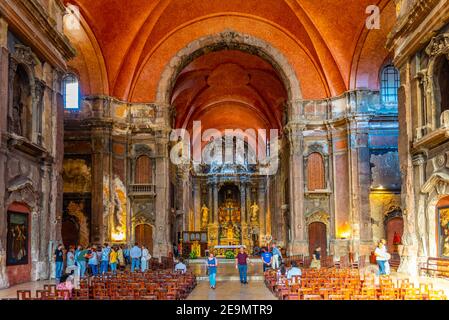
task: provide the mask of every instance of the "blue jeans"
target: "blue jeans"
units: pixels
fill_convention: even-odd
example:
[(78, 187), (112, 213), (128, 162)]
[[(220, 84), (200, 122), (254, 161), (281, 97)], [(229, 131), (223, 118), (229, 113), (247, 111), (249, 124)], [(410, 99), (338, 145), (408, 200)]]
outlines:
[(80, 277), (84, 277), (85, 276), (86, 268), (86, 262), (84, 261), (78, 261), (77, 263), (80, 270)]
[(209, 273), (209, 279), (210, 285), (211, 287), (215, 287), (216, 285), (216, 272), (211, 272), (213, 273)]
[(134, 270), (139, 268), (140, 266), (140, 258), (132, 258), (131, 272), (134, 272)]
[(58, 281), (62, 277), (63, 271), (63, 261), (56, 261), (56, 266), (55, 277)]
[(109, 265), (108, 261), (101, 261), (101, 274), (107, 273), (108, 271), (108, 263)]
[(239, 263), (238, 267), (240, 279), (240, 282), (245, 283), (247, 282), (247, 265), (240, 265)]
[(92, 275), (96, 276), (98, 273), (98, 265), (93, 264), (89, 264), (90, 269), (91, 267)]
[(385, 261), (381, 260), (377, 260), (377, 262), (379, 269), (379, 275), (384, 275), (386, 274), (385, 269)]
[(110, 264), (111, 270), (111, 271), (114, 275), (116, 273), (117, 267), (117, 263), (112, 263)]
[(147, 260), (142, 260), (141, 263), (141, 271), (144, 272), (148, 269), (148, 264)]

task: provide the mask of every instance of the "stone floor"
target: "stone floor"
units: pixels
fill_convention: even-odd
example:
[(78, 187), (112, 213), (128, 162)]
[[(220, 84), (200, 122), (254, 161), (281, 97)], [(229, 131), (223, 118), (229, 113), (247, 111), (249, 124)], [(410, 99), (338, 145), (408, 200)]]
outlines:
[[(198, 281), (198, 285), (186, 300), (275, 300), (276, 298), (266, 287), (263, 281), (262, 266), (260, 261), (254, 261), (254, 263), (249, 265), (248, 276), (249, 284), (245, 285), (240, 284), (239, 279), (238, 272), (233, 261), (227, 261), (223, 259), (219, 261), (216, 290), (210, 289), (208, 279), (205, 270), (205, 265), (204, 261), (199, 260), (189, 263), (189, 270), (192, 270), (197, 277)], [(54, 284), (55, 280), (44, 280), (17, 285), (10, 288), (0, 290), (0, 299), (11, 298), (16, 298), (16, 290), (31, 290), (34, 296), (36, 290), (43, 289), (44, 284)], [(445, 294), (449, 297), (449, 279), (422, 277), (411, 278), (405, 275), (396, 273), (391, 273), (392, 279), (408, 278), (417, 285), (420, 283), (431, 283), (436, 290), (444, 290)]]

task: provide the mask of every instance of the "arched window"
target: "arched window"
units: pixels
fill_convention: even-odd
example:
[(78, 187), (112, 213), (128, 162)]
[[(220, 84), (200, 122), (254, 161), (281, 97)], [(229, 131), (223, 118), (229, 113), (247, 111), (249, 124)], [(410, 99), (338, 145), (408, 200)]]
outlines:
[(147, 156), (144, 155), (139, 157), (136, 161), (135, 175), (134, 182), (137, 184), (151, 184), (152, 182), (152, 163), (151, 159)]
[(65, 76), (63, 80), (63, 88), (64, 108), (67, 109), (78, 109), (80, 105), (80, 101), (79, 82), (78, 78), (74, 75), (72, 74), (68, 74), (70, 75)]
[(314, 152), (309, 155), (307, 163), (307, 185), (309, 191), (320, 190), (325, 189), (325, 171), (323, 158), (321, 154), (317, 152)]
[(398, 90), (400, 83), (400, 78), (398, 70), (392, 65), (387, 65), (382, 69), (381, 76), (381, 95), (382, 103), (386, 105), (398, 105)]

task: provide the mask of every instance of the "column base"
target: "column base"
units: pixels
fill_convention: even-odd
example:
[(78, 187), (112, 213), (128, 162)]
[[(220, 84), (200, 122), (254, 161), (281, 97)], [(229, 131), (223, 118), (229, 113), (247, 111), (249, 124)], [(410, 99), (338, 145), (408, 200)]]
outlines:
[(6, 270), (6, 252), (3, 250), (1, 250), (0, 253), (0, 289), (7, 288), (9, 287), (9, 282)]
[(309, 254), (308, 242), (303, 240), (297, 240), (290, 242), (288, 245), (288, 256), (300, 255), (301, 254), (305, 256), (308, 256)]

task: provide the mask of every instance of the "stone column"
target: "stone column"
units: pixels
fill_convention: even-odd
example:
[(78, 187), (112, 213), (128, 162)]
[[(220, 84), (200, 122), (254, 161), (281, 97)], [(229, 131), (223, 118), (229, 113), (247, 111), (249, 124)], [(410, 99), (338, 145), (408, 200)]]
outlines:
[(7, 38), (8, 24), (4, 19), (0, 18), (0, 178), (0, 204), (0, 231), (0, 289), (8, 287), (9, 283), (6, 271), (6, 225), (7, 221), (6, 214), (6, 208), (4, 203), (6, 186), (4, 176), (5, 178), (7, 145), (4, 136), (7, 126), (8, 102), (8, 72), (9, 66), (8, 61)]
[(104, 236), (104, 228), (108, 226), (104, 226), (104, 218), (105, 210), (109, 210), (109, 206), (105, 209), (105, 203), (109, 203), (110, 194), (113, 194), (114, 190), (111, 190), (111, 182), (115, 178), (113, 178), (110, 166), (111, 162), (111, 127), (110, 123), (101, 121), (93, 124), (91, 128), (92, 148), (92, 175), (93, 179), (92, 184), (92, 209), (91, 232), (91, 241), (95, 243), (102, 243), (105, 241)]
[(350, 217), (351, 233), (350, 251), (354, 253), (354, 260), (358, 259), (358, 255), (369, 255), (372, 247), (372, 236), (369, 193), (371, 181), (370, 171), (370, 153), (368, 145), (369, 117), (358, 116), (350, 121), (349, 128), (349, 157), (351, 184), (351, 196), (350, 201), (351, 213)]
[(240, 185), (240, 192), (241, 198), (240, 196), (241, 208), (241, 220), (242, 222), (246, 222), (247, 211), (246, 194), (246, 184), (245, 182), (241, 182)]
[(288, 134), (290, 148), (289, 163), (289, 169), (290, 203), (289, 207), (291, 231), (291, 240), (289, 244), (289, 255), (306, 254), (307, 256), (308, 248), (308, 244), (305, 238), (304, 202), (304, 179), (303, 156), (303, 132), (306, 126), (296, 123), (289, 123), (285, 128)]
[(213, 188), (211, 184), (209, 183), (207, 184), (208, 188), (208, 206), (209, 212), (210, 218), (209, 216), (210, 223), (216, 223), (214, 215), (213, 206)]
[(171, 248), (169, 236), (170, 229), (169, 222), (169, 205), (170, 201), (169, 196), (169, 159), (168, 146), (169, 128), (157, 131), (156, 134), (157, 147), (156, 168), (155, 172), (156, 178), (155, 185), (156, 183), (156, 199), (155, 210), (156, 214), (155, 225), (155, 230), (154, 256), (159, 258), (162, 256), (167, 256)]
[(264, 240), (263, 240), (266, 233), (266, 201), (265, 203), (266, 195), (266, 188), (264, 179), (259, 182), (258, 187), (258, 196), (259, 216), (259, 239), (260, 245), (265, 245)]
[(401, 263), (397, 272), (405, 273), (415, 277), (418, 273), (417, 261), (418, 249), (418, 244), (416, 232), (416, 212), (414, 178), (413, 166), (410, 148), (413, 138), (413, 121), (410, 84), (410, 62), (406, 62), (400, 68), (401, 86), (398, 92), (399, 127), (401, 128), (401, 133), (399, 136), (399, 152), (400, 166), (402, 178), (402, 188), (401, 199), (403, 211), (404, 229), (402, 240), (404, 245), (401, 253)]
[[(198, 180), (194, 180), (193, 187), (193, 194), (194, 200), (193, 198), (194, 206), (194, 216), (195, 224), (194, 222), (195, 230), (190, 230), (192, 231), (196, 231), (201, 230), (202, 218), (201, 213), (201, 209), (203, 204), (201, 202), (201, 191), (200, 184)], [(189, 189), (185, 191), (189, 192)]]
[(218, 184), (215, 182), (213, 185), (213, 207), (214, 223), (218, 223), (219, 222), (218, 215)]

